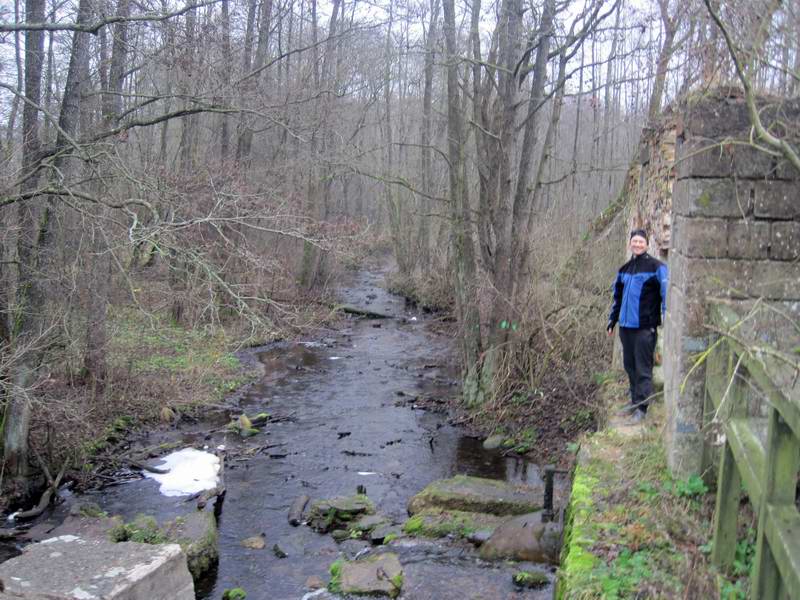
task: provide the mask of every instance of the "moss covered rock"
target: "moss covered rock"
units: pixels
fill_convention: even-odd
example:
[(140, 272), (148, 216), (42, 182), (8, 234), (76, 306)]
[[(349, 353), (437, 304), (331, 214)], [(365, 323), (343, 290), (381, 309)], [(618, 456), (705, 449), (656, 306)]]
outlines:
[(482, 559), (489, 560), (506, 559), (544, 563), (558, 563), (561, 540), (561, 528), (559, 524), (554, 522), (542, 523), (541, 512), (536, 512), (511, 518), (499, 526), (492, 535), (481, 547), (480, 555)]
[(500, 515), (518, 515), (536, 511), (542, 508), (544, 485), (530, 485), (514, 484), (503, 481), (459, 475), (453, 478), (435, 481), (410, 500), (408, 506), (409, 514), (414, 515), (428, 508)]
[(403, 532), (409, 535), (421, 536), (437, 538), (452, 535), (459, 537), (468, 538), (478, 531), (484, 531), (490, 535), (496, 528), (502, 524), (507, 517), (500, 517), (496, 515), (453, 510), (444, 510), (437, 508), (426, 508), (408, 519), (403, 526)]
[(343, 594), (366, 595), (382, 595), (394, 598), (400, 594), (403, 584), (403, 568), (396, 554), (390, 553), (384, 553), (361, 560), (349, 562), (342, 562), (333, 576), (337, 578), (338, 590)]
[(170, 542), (178, 543), (186, 554), (189, 570), (196, 581), (218, 561), (218, 535), (215, 516), (212, 511), (196, 511), (177, 518), (165, 528)]
[(308, 522), (311, 527), (317, 531), (324, 533), (334, 529), (349, 529), (350, 524), (361, 515), (368, 514), (374, 514), (376, 508), (366, 495), (356, 494), (357, 495), (313, 501), (310, 508)]

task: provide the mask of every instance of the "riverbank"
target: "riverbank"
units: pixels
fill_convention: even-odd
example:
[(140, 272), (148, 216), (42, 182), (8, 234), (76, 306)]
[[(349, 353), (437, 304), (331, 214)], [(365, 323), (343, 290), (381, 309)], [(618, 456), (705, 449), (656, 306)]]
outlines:
[(624, 407), (624, 387), (609, 380), (604, 391), (609, 407), (610, 419), (606, 428), (588, 436), (582, 441), (576, 464), (567, 518), (557, 594), (558, 599), (609, 599), (643, 597), (745, 599), (748, 590), (747, 579), (754, 549), (751, 530), (747, 522), (742, 522), (734, 572), (720, 578), (710, 563), (710, 534), (715, 497), (698, 476), (683, 481), (672, 478), (667, 468), (663, 440), (663, 403), (653, 405), (644, 424), (633, 424), (618, 414)]
[[(543, 469), (519, 455), (483, 449), (482, 440), (448, 418), (448, 403), (458, 395), (458, 374), (451, 337), (441, 332), (441, 322), (383, 289), (385, 269), (358, 272), (339, 293), (340, 302), (392, 318), (342, 318), (335, 330), (319, 331), (300, 340), (278, 342), (247, 351), (240, 364), (260, 367), (259, 378), (207, 411), (176, 411), (180, 419), (149, 430), (137, 440), (120, 438), (116, 447), (155, 455), (148, 463), (158, 468), (156, 457), (173, 448), (186, 446), (224, 453), (226, 495), (218, 521), (219, 563), (198, 580), (197, 598), (217, 599), (225, 589), (243, 588), (251, 597), (295, 600), (329, 579), (329, 566), (337, 559), (352, 562), (377, 551), (366, 539), (338, 539), (289, 522), (286, 514), (297, 499), (307, 495), (313, 501), (365, 492), (384, 522), (401, 535), (389, 544), (405, 570), (404, 594), (431, 593), (439, 599), (488, 598), (544, 598), (552, 596), (553, 566), (530, 564), (527, 569), (543, 573), (534, 590), (513, 583), (521, 567), (482, 559), (475, 542), (456, 536), (431, 539), (402, 534), (410, 498), (433, 482), (461, 474), (531, 486), (542, 497)], [(97, 504), (99, 511), (131, 523), (143, 516), (160, 527), (195, 509), (192, 504), (161, 494), (155, 482), (125, 468), (116, 470), (102, 488), (83, 495), (82, 500)], [(563, 505), (568, 478), (557, 474), (554, 498)], [(259, 424), (245, 429), (243, 415), (260, 419)], [(146, 360), (164, 367), (164, 358)], [(173, 357), (171, 364), (184, 365)]]

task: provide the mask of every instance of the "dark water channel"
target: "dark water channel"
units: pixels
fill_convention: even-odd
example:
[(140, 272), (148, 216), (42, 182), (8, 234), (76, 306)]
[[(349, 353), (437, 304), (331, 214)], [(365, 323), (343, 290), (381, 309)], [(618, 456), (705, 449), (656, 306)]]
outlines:
[[(455, 373), (450, 369), (452, 341), (431, 331), (431, 321), (379, 287), (385, 274), (379, 271), (359, 273), (341, 293), (343, 301), (379, 312), (395, 315), (395, 319), (354, 319), (339, 331), (326, 331), (304, 343), (276, 345), (257, 354), (264, 367), (264, 377), (238, 397), (238, 409), (251, 415), (261, 412), (291, 419), (267, 425), (260, 434), (245, 441), (221, 431), (209, 437), (199, 434), (214, 427), (204, 422), (180, 433), (186, 443), (201, 447), (256, 448), (271, 444), (246, 460), (228, 460), (225, 475), (227, 493), (219, 522), (220, 560), (217, 570), (198, 591), (198, 599), (220, 599), (225, 588), (243, 587), (250, 600), (275, 600), (334, 597), (323, 591), (311, 596), (305, 582), (312, 575), (327, 581), (327, 567), (343, 553), (350, 558), (369, 545), (355, 540), (339, 544), (305, 526), (290, 527), (286, 514), (294, 498), (304, 494), (317, 498), (352, 494), (362, 484), (380, 512), (400, 523), (407, 518), (406, 501), (433, 480), (461, 473), (500, 479), (530, 481), (539, 479), (538, 466), (483, 450), (480, 442), (449, 423), (445, 414), (413, 407), (413, 396), (445, 398), (457, 392)], [(455, 541), (435, 542), (408, 540), (391, 543), (406, 570), (403, 598), (418, 600), (536, 598), (551, 598), (552, 589), (518, 592), (510, 581), (517, 568), (479, 562), (470, 544)], [(108, 512), (130, 518), (139, 513), (152, 514), (162, 521), (185, 512), (189, 506), (180, 498), (160, 496), (155, 481), (144, 479), (109, 489), (92, 497)], [(241, 546), (242, 539), (261, 534), (265, 537), (266, 549), (254, 550)], [(276, 543), (289, 557), (280, 559), (270, 549)]]

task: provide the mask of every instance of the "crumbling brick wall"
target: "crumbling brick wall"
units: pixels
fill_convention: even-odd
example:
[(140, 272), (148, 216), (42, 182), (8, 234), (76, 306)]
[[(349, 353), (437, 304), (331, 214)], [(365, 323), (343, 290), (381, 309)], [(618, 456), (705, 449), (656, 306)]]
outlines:
[[(685, 106), (677, 125), (675, 176), (672, 198), (672, 236), (669, 257), (670, 278), (664, 339), (664, 365), (667, 449), (669, 466), (679, 478), (702, 470), (703, 418), (705, 373), (697, 355), (707, 348), (709, 335), (706, 312), (708, 298), (719, 297), (746, 301), (755, 298), (776, 302), (800, 316), (800, 175), (785, 160), (755, 148), (750, 142), (750, 124), (743, 97), (728, 94), (703, 98)], [(799, 122), (800, 105), (763, 102), (763, 119), (775, 126)]]

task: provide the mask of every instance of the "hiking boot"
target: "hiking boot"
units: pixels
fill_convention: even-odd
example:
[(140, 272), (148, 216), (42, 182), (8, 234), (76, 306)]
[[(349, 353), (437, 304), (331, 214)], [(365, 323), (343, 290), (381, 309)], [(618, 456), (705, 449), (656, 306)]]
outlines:
[(635, 409), (632, 413), (629, 421), (633, 424), (641, 424), (646, 418), (646, 412), (640, 409)]

